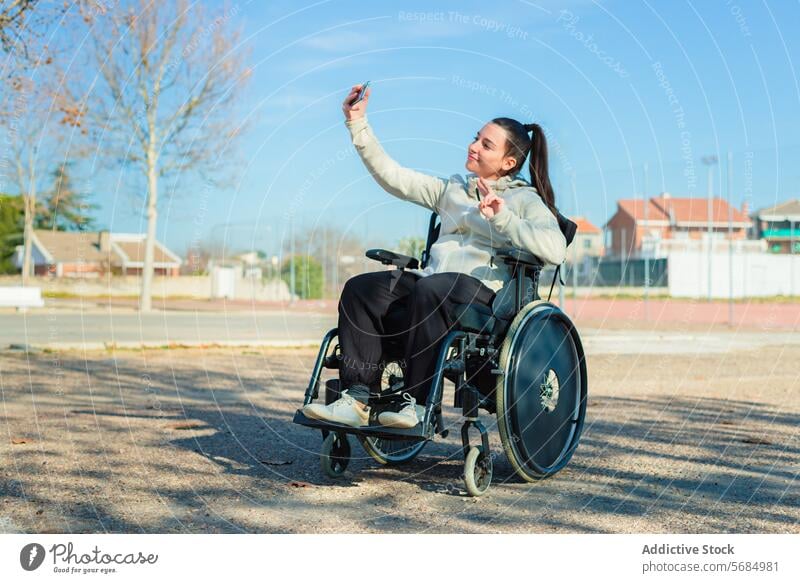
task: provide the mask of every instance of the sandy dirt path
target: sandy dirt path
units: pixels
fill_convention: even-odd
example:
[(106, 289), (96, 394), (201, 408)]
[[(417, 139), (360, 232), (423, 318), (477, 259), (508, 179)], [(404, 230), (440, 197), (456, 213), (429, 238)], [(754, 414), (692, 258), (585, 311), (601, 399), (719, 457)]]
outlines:
[[(403, 468), (380, 467), (354, 443), (354, 459), (342, 481), (327, 480), (318, 468), (319, 432), (291, 424), (292, 413), (301, 402), (315, 350), (208, 349), (0, 354), (0, 532), (513, 532), (800, 532), (800, 491), (798, 487), (800, 408), (800, 347), (796, 344), (714, 354), (589, 355), (590, 397), (585, 435), (570, 465), (556, 476), (531, 485), (517, 479), (504, 457), (492, 416), (486, 418), (496, 459), (493, 486), (481, 500), (464, 496), (458, 431), (428, 445), (417, 459)], [(447, 406), (447, 423), (457, 430), (460, 416)], [(447, 383), (445, 404), (452, 404), (452, 387)]]

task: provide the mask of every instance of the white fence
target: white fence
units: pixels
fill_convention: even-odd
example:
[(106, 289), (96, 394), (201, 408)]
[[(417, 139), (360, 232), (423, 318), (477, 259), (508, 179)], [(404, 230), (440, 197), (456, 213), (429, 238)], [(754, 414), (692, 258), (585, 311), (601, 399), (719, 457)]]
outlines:
[(41, 288), (37, 287), (23, 287), (19, 286), (7, 287), (0, 287), (0, 307), (13, 307), (17, 308), (40, 307), (45, 306), (41, 294)]
[(732, 290), (734, 298), (777, 296), (800, 296), (800, 256), (764, 253), (744, 253), (734, 254), (732, 258), (732, 273), (730, 257), (727, 252), (713, 252), (709, 261), (709, 252), (691, 251), (678, 252), (674, 251), (668, 254), (668, 284), (669, 294), (674, 297), (684, 297), (701, 298), (708, 297), (710, 279), (711, 298), (729, 298)]
[[(32, 287), (41, 288), (42, 294), (62, 295), (80, 297), (137, 297), (142, 284), (137, 276), (105, 276), (92, 278), (61, 278), (39, 277), (32, 278)], [(196, 276), (154, 277), (152, 293), (154, 297), (193, 298), (202, 299), (214, 298), (212, 276)], [(280, 280), (270, 280), (264, 281), (252, 278), (237, 277), (231, 290), (224, 297), (241, 300), (270, 301), (285, 301), (291, 299), (287, 284)], [(19, 276), (0, 276), (0, 286), (18, 286), (20, 282)]]

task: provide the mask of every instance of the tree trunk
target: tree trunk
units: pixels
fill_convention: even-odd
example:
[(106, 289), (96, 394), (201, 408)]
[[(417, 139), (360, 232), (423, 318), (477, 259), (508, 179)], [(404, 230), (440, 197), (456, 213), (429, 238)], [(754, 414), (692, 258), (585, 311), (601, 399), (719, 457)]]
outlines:
[(27, 288), (32, 272), (31, 266), (32, 248), (33, 223), (35, 212), (35, 195), (29, 194), (23, 196), (24, 200), (24, 248), (22, 268), (22, 286)]
[(157, 174), (155, 160), (155, 156), (148, 156), (148, 184), (147, 207), (147, 233), (145, 241), (145, 251), (140, 299), (140, 311), (149, 312), (152, 308), (152, 289), (154, 254), (154, 250), (156, 238), (157, 214)]

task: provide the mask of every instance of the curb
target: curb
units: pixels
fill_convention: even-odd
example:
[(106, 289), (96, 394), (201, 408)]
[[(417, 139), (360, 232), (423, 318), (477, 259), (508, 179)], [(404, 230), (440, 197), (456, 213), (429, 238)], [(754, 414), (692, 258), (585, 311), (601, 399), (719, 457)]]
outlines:
[(292, 348), (319, 347), (320, 343), (319, 339), (284, 340), (223, 341), (213, 342), (189, 341), (181, 341), (171, 342), (157, 341), (91, 342), (65, 342), (22, 344), (16, 343), (0, 348), (0, 352), (34, 352), (75, 350), (94, 351), (157, 349), (220, 348), (226, 347), (235, 348)]

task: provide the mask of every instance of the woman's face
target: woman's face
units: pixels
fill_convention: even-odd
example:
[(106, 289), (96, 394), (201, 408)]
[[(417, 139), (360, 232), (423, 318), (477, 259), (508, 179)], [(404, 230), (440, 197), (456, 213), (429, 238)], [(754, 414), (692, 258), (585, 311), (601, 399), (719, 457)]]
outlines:
[(494, 123), (487, 123), (478, 133), (468, 148), (468, 156), (465, 166), (467, 170), (485, 179), (495, 180), (515, 167), (516, 162), (513, 157), (505, 156), (506, 146), (506, 133), (504, 129)]

